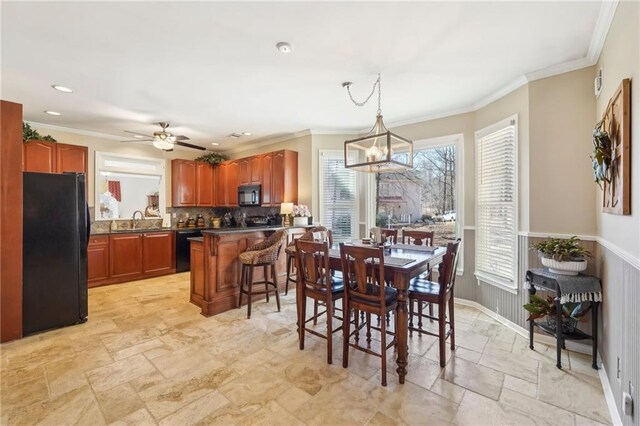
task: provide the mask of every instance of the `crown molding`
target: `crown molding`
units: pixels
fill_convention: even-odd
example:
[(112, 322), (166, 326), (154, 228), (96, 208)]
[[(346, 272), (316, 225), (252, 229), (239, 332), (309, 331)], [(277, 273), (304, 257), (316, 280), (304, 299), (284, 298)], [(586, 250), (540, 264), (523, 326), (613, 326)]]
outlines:
[(474, 112), (490, 104), (525, 85), (529, 82), (525, 76), (520, 76), (514, 80), (510, 83), (497, 91), (483, 98), (476, 102), (472, 106)]
[(273, 137), (267, 137), (255, 139), (245, 144), (240, 145), (233, 148), (222, 151), (222, 153), (228, 155), (243, 152), (258, 147), (272, 145), (277, 143), (312, 135), (312, 132), (307, 129), (302, 131), (291, 133)]
[(125, 136), (127, 135), (119, 136), (98, 132), (84, 130), (66, 127), (31, 121), (26, 120), (24, 121), (28, 123), (39, 129), (44, 129), (60, 131), (70, 133), (99, 138), (112, 140), (116, 140), (120, 141), (127, 137)]
[(587, 54), (587, 58), (594, 64), (598, 61), (605, 42), (619, 2), (618, 0), (603, 0), (600, 9), (598, 17)]

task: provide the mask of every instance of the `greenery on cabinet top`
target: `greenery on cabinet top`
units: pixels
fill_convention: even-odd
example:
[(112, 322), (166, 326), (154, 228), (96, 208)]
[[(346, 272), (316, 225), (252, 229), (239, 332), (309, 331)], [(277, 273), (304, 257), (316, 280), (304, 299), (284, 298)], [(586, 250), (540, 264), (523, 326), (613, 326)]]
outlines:
[(23, 122), (23, 143), (32, 140), (41, 140), (51, 142), (56, 142), (58, 141), (49, 135), (43, 136), (39, 134), (37, 130), (33, 129), (29, 124), (30, 123)]

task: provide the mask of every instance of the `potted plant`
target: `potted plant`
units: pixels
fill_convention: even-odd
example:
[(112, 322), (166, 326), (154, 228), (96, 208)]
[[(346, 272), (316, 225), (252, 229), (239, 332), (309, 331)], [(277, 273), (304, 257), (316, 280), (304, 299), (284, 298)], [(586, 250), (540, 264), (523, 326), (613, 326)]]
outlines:
[[(553, 296), (547, 296), (547, 299), (534, 295), (530, 295), (530, 303), (522, 305), (529, 314), (528, 321), (532, 321), (546, 316), (547, 320), (547, 326), (553, 330), (556, 330), (557, 324), (557, 314), (555, 300)], [(579, 303), (567, 303), (562, 305), (562, 333), (572, 333), (576, 327), (578, 319), (582, 317), (590, 310), (591, 306), (590, 302), (583, 302)]]
[(208, 153), (196, 158), (195, 161), (201, 162), (205, 162), (211, 164), (212, 166), (216, 166), (220, 164), (226, 160), (225, 156), (218, 152), (210, 152), (212, 153)]
[(292, 210), (293, 222), (293, 226), (305, 226), (309, 224), (309, 219), (308, 219), (311, 215), (309, 208), (305, 205), (294, 205)]
[(53, 137), (49, 135), (43, 136), (38, 133), (38, 131), (32, 128), (28, 122), (24, 122), (22, 127), (23, 131), (23, 143), (32, 140), (41, 140), (51, 142), (58, 142)]
[(580, 240), (576, 236), (572, 236), (570, 239), (548, 238), (531, 246), (531, 249), (537, 251), (541, 259), (542, 264), (549, 269), (550, 272), (563, 275), (576, 275), (586, 269), (587, 265), (587, 258), (592, 256), (588, 250), (579, 245)]

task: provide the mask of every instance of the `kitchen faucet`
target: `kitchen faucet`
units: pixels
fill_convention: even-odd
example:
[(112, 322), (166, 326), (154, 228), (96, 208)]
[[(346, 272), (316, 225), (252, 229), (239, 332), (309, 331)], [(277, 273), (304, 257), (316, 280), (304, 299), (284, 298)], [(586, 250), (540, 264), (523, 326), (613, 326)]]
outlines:
[(144, 219), (144, 215), (142, 211), (138, 210), (135, 210), (132, 216), (133, 223), (132, 224), (132, 229), (136, 229), (137, 228), (138, 220), (136, 220), (136, 214), (139, 213), (140, 215), (140, 220)]

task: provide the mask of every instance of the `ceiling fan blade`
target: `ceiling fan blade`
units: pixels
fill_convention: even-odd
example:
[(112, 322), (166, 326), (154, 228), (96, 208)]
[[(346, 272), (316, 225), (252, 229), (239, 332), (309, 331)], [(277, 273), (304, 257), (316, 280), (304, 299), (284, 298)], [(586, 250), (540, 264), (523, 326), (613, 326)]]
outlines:
[(177, 145), (182, 146), (194, 149), (202, 150), (206, 150), (206, 148), (199, 146), (183, 142), (178, 141), (174, 144)]
[(173, 135), (172, 137), (176, 139), (174, 140), (181, 141), (189, 140), (191, 139), (183, 135)]
[(130, 131), (124, 130), (124, 132), (135, 135), (143, 136), (151, 138), (152, 137), (154, 136), (148, 135), (147, 135), (137, 132)]
[(136, 139), (132, 140), (128, 140), (120, 141), (121, 142), (140, 142), (149, 141), (153, 141), (153, 139)]

